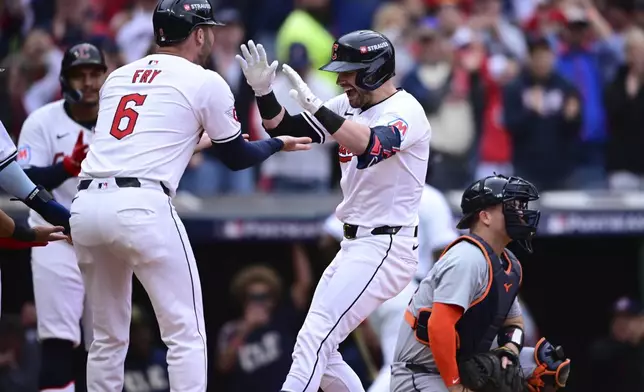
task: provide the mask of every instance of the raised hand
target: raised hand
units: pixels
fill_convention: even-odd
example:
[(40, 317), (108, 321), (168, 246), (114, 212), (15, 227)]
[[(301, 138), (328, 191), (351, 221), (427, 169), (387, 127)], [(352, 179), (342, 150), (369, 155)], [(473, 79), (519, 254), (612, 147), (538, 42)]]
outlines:
[(81, 131), (78, 137), (75, 145), (71, 155), (65, 156), (63, 160), (63, 165), (66, 171), (73, 176), (78, 176), (81, 170), (81, 163), (85, 158), (89, 149), (89, 145), (83, 142), (83, 132)]
[(298, 102), (304, 109), (313, 114), (323, 105), (322, 100), (317, 97), (310, 89), (298, 73), (285, 63), (282, 68), (283, 73), (287, 76), (293, 88), (289, 91), (290, 96)]
[(248, 83), (254, 91), (256, 96), (263, 96), (269, 94), (272, 90), (272, 84), (275, 78), (278, 62), (274, 61), (269, 65), (267, 60), (267, 56), (265, 50), (261, 44), (256, 45), (251, 39), (247, 44), (242, 44), (240, 48), (243, 56), (236, 55), (236, 59), (240, 65)]

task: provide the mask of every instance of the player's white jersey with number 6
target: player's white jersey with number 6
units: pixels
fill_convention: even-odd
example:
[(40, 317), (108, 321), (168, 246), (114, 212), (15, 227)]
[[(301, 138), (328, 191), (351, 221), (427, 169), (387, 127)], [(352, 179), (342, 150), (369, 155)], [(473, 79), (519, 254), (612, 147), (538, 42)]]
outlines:
[[(431, 128), (421, 104), (411, 95), (403, 90), (398, 90), (395, 94), (381, 102), (368, 108), (358, 109), (351, 107), (346, 94), (340, 95), (328, 101), (325, 106), (335, 113), (348, 119), (370, 127), (383, 126), (395, 126), (401, 134), (401, 145), (396, 154), (366, 169), (357, 169), (357, 157), (342, 146), (338, 147), (342, 173), (341, 186), (344, 198), (336, 210), (336, 216), (344, 223), (368, 227), (391, 226), (399, 226), (410, 227), (418, 224), (418, 208), (425, 183), (430, 149)], [(314, 117), (307, 114), (307, 119), (316, 124), (320, 130), (325, 129)]]
[(215, 143), (224, 143), (237, 137), (241, 131), (235, 112), (233, 95), (229, 87), (220, 75), (178, 56), (155, 54), (126, 65), (112, 72), (105, 82), (100, 92), (100, 106), (94, 143), (82, 165), (81, 177), (101, 178), (112, 177), (132, 177), (163, 182), (173, 195), (204, 129)]

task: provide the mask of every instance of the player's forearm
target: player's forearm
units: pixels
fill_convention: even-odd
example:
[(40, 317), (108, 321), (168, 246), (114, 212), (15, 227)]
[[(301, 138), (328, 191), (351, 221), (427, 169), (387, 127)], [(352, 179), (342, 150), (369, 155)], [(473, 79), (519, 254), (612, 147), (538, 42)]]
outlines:
[(263, 96), (257, 96), (256, 99), (259, 111), (262, 118), (262, 123), (267, 132), (277, 129), (287, 113), (283, 106), (278, 102), (273, 92), (271, 92)]
[(0, 187), (10, 194), (22, 200), (28, 197), (29, 194), (32, 193), (36, 186), (26, 174), (17, 162), (12, 161), (0, 169)]
[(355, 155), (361, 155), (365, 153), (368, 147), (372, 137), (371, 129), (367, 126), (344, 118), (333, 112), (326, 107), (322, 106), (314, 115), (317, 120), (324, 126), (328, 133), (332, 135), (335, 140)]
[(459, 371), (456, 356), (457, 352), (456, 341), (456, 324), (463, 314), (463, 310), (460, 306), (439, 303), (435, 303), (430, 317), (428, 323), (428, 333), (430, 346), (439, 372), (446, 386), (449, 387), (460, 383)]
[(268, 134), (272, 137), (287, 135), (297, 137), (310, 137), (314, 143), (323, 143), (325, 138), (324, 131), (314, 124), (312, 119), (305, 118), (304, 114), (290, 115), (277, 100), (273, 92), (263, 96), (257, 97), (257, 102), (259, 111), (262, 118), (262, 124)]
[(236, 171), (246, 169), (262, 162), (272, 155), (279, 151), (283, 148), (284, 144), (281, 140), (273, 138), (264, 140), (249, 142), (245, 141), (241, 133), (237, 138), (225, 143), (213, 143), (213, 150), (216, 156), (229, 168)]
[(24, 169), (27, 176), (35, 183), (40, 185), (46, 189), (52, 190), (58, 187), (68, 179), (74, 177), (65, 167), (63, 161), (54, 165), (46, 167), (38, 167), (34, 166), (29, 168)]

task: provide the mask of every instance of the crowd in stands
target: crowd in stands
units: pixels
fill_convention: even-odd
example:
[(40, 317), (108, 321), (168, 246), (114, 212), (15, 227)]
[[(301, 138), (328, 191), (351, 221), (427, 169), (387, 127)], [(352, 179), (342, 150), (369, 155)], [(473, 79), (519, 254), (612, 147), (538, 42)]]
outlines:
[[(252, 93), (233, 57), (247, 38), (263, 43), (272, 57), (300, 72), (316, 94), (325, 99), (340, 93), (333, 74), (316, 70), (328, 59), (334, 39), (349, 31), (369, 28), (383, 33), (395, 44), (397, 65), (396, 83), (420, 100), (432, 125), (432, 169), (427, 181), (440, 189), (460, 189), (475, 178), (495, 172), (525, 176), (544, 190), (571, 189), (641, 189), (644, 185), (644, 135), (638, 132), (642, 117), (644, 70), (644, 0), (593, 1), (589, 0), (264, 0), (214, 1), (217, 17), (227, 25), (217, 29), (216, 45), (206, 66), (221, 74), (235, 93), (238, 118), (251, 138), (266, 138)], [(0, 108), (0, 118), (16, 139), (26, 115), (45, 104), (61, 97), (58, 79), (62, 51), (74, 43), (87, 40), (103, 48), (110, 70), (154, 52), (152, 16), (157, 0), (6, 0), (0, 12), (0, 99), (8, 103)], [(182, 193), (202, 197), (260, 192), (323, 193), (337, 188), (337, 147), (332, 141), (307, 152), (276, 155), (259, 167), (232, 173), (207, 151), (193, 157), (180, 186)], [(288, 82), (279, 76), (275, 86), (278, 98), (291, 113), (302, 109), (288, 97)]]

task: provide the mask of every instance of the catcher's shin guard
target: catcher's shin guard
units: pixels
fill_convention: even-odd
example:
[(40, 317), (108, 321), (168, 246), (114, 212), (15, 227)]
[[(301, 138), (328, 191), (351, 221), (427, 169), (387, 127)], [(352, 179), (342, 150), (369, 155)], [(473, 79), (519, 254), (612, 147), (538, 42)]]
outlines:
[(536, 344), (534, 352), (534, 358), (537, 365), (532, 374), (527, 380), (529, 392), (541, 392), (549, 390), (555, 390), (565, 387), (570, 371), (570, 360), (565, 357), (562, 346), (554, 346), (542, 337)]

